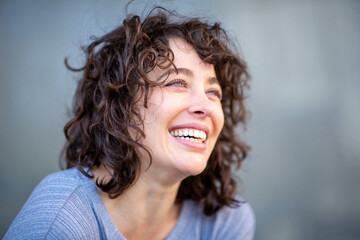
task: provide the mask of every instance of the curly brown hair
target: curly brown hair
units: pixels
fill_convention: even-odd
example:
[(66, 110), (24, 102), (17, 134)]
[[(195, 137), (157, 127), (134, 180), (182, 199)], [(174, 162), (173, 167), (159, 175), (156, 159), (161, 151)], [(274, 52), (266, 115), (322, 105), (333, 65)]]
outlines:
[(147, 73), (151, 72), (156, 66), (166, 68), (173, 64), (173, 53), (169, 46), (169, 39), (173, 37), (182, 38), (192, 45), (203, 61), (214, 65), (217, 78), (223, 91), (222, 105), (225, 118), (224, 126), (205, 169), (200, 175), (186, 177), (181, 183), (177, 197), (177, 203), (187, 199), (191, 199), (204, 204), (204, 214), (212, 215), (225, 205), (232, 206), (239, 202), (235, 199), (236, 183), (232, 175), (232, 170), (240, 168), (242, 162), (246, 157), (249, 147), (239, 139), (235, 131), (238, 125), (245, 125), (246, 111), (244, 103), (245, 95), (244, 91), (248, 86), (249, 77), (245, 62), (234, 52), (225, 32), (218, 23), (209, 24), (197, 18), (177, 18), (177, 21), (170, 21), (176, 15), (165, 10), (157, 8), (157, 12), (153, 11), (141, 22), (140, 17), (133, 15), (126, 18), (121, 26), (99, 38), (95, 39), (85, 50), (86, 56), (86, 65), (80, 69), (72, 68), (65, 62), (69, 69), (75, 71), (83, 71), (83, 75), (78, 84), (74, 99), (73, 116), (64, 127), (64, 131), (67, 141), (64, 148), (64, 152), (66, 156), (66, 168), (76, 167), (85, 175), (94, 178), (85, 168), (91, 169), (103, 164), (107, 169), (111, 169), (111, 179), (107, 181), (97, 179), (95, 184), (112, 198), (119, 196), (136, 181), (140, 167), (140, 160), (136, 149), (141, 148), (147, 151), (151, 160), (151, 153), (138, 140), (131, 137), (130, 131), (137, 131), (140, 138), (146, 137), (139, 124), (135, 119), (144, 121), (135, 106), (137, 102), (140, 90), (146, 107), (149, 88), (158, 86), (162, 83), (152, 81), (147, 78)]

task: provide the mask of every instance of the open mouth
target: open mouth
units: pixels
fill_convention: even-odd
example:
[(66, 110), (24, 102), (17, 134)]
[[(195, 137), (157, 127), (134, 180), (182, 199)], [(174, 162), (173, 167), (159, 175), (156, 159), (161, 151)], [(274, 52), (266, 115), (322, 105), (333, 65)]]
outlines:
[(205, 131), (193, 129), (177, 129), (175, 130), (170, 131), (170, 132), (171, 135), (177, 138), (191, 141), (197, 143), (202, 143), (206, 140), (207, 136), (205, 132)]

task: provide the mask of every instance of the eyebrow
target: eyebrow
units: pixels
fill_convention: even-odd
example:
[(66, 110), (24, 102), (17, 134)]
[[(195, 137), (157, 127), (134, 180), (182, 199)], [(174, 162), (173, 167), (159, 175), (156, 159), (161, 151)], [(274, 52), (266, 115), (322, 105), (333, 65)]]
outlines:
[[(172, 68), (167, 70), (162, 74), (160, 75), (159, 80), (163, 79), (165, 76), (168, 77), (172, 74), (183, 74), (189, 77), (193, 77), (194, 75), (192, 71), (186, 68), (178, 68), (176, 69)], [(214, 77), (210, 77), (207, 82), (210, 84), (216, 84), (220, 85), (219, 81)]]
[(167, 70), (158, 78), (159, 80), (163, 79), (166, 75), (167, 77), (170, 76), (172, 74), (183, 74), (190, 77), (193, 77), (193, 72), (190, 70), (186, 68), (180, 68), (174, 69), (176, 68), (172, 68)]

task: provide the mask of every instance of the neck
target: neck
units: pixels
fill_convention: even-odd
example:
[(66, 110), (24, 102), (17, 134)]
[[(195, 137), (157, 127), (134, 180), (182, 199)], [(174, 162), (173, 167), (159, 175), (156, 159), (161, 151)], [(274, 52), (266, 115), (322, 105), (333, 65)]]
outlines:
[[(151, 173), (146, 171), (141, 173), (135, 184), (118, 197), (114, 199), (110, 199), (107, 193), (102, 192), (99, 188), (100, 196), (112, 219), (119, 230), (127, 239), (140, 239), (145, 236), (148, 239), (161, 239), (166, 237), (174, 226), (179, 216), (181, 207), (175, 204), (176, 197), (180, 183), (180, 181), (173, 184), (166, 183), (165, 181), (155, 181)], [(110, 177), (107, 172), (103, 167), (92, 170), (95, 178)]]

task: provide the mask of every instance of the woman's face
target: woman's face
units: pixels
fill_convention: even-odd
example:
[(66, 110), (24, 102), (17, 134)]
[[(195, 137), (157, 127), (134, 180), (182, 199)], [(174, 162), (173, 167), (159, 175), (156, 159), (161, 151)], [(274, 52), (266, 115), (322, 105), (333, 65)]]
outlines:
[[(215, 70), (213, 65), (203, 62), (191, 45), (179, 38), (174, 38), (169, 41), (170, 47), (174, 54), (174, 63), (178, 70), (178, 74), (172, 66), (167, 69), (157, 68), (148, 74), (149, 79), (155, 81), (167, 79), (160, 87), (153, 87), (150, 91), (148, 99), (148, 107), (144, 108), (140, 102), (141, 113), (144, 118), (144, 130), (146, 137), (140, 142), (149, 149), (153, 158), (151, 169), (159, 177), (178, 177), (182, 178), (192, 175), (200, 174), (204, 169), (224, 124), (224, 116), (221, 104), (221, 88), (216, 78)], [(145, 169), (149, 164), (147, 155), (141, 151), (140, 155)]]

